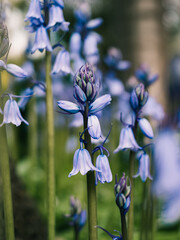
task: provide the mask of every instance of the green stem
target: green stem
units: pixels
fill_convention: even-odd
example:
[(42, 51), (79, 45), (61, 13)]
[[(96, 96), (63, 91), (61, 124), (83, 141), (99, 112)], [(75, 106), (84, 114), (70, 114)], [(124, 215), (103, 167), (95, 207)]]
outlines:
[[(128, 238), (129, 240), (133, 240), (134, 223), (134, 178), (133, 178), (135, 166), (135, 153), (134, 151), (130, 151), (129, 160), (129, 176), (131, 184), (131, 202), (130, 207), (128, 213)], [(137, 121), (135, 122), (134, 131), (134, 136), (136, 139), (137, 125)]]
[(79, 231), (78, 231), (76, 226), (74, 226), (74, 240), (78, 240), (79, 238)]
[(127, 232), (126, 219), (124, 214), (123, 213), (122, 214), (120, 210), (121, 222), (122, 235), (122, 239), (125, 240), (129, 239), (127, 237)]
[[(97, 206), (96, 195), (95, 176), (95, 172), (93, 171), (89, 171), (87, 174), (87, 188), (88, 214), (88, 220), (89, 236), (89, 240), (97, 240), (97, 227), (96, 229), (97, 223)], [(84, 134), (85, 138), (85, 147), (89, 152), (92, 158), (92, 151), (91, 138), (87, 130), (86, 130)], [(88, 125), (87, 123), (88, 119), (88, 104), (86, 104), (84, 116), (84, 130), (87, 129)], [(93, 157), (92, 160), (93, 162)], [(94, 165), (94, 162), (93, 163)]]
[[(4, 212), (5, 224), (5, 228), (6, 240), (13, 240), (15, 239), (14, 232), (14, 222), (13, 215), (12, 196), (11, 189), (10, 170), (9, 160), (8, 151), (7, 141), (6, 132), (6, 127), (4, 124), (1, 128), (0, 126), (0, 166), (2, 181), (3, 198)], [(2, 94), (1, 81), (1, 74), (0, 76), (0, 86), (1, 92)], [(1, 121), (2, 123), (2, 119), (0, 119)], [(1, 98), (1, 100), (0, 103), (2, 100)]]

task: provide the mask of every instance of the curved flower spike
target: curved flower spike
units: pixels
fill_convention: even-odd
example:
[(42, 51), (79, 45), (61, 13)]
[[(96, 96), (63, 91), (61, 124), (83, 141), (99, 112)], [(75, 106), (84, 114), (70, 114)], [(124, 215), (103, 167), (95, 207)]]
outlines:
[(94, 170), (99, 172), (100, 170), (95, 167), (94, 166), (91, 161), (91, 157), (88, 151), (88, 150), (80, 148), (81, 149), (76, 150), (75, 155), (74, 153), (73, 164), (73, 170), (69, 173), (68, 177), (70, 177), (77, 174), (80, 171), (81, 174), (84, 175), (89, 171), (93, 171)]
[(149, 157), (146, 153), (142, 153), (139, 157), (139, 167), (138, 172), (137, 174), (133, 176), (135, 178), (139, 176), (140, 176), (142, 181), (145, 182), (148, 177), (151, 180), (153, 180), (152, 176), (150, 175), (149, 168)]
[(99, 180), (101, 183), (110, 182), (112, 181), (112, 175), (108, 159), (106, 155), (102, 154), (101, 154), (97, 157), (96, 162), (96, 167), (100, 170), (102, 171), (100, 172), (96, 172), (96, 181), (95, 179), (96, 186)]
[(20, 67), (14, 64), (7, 64), (7, 66), (3, 60), (0, 60), (0, 71), (5, 70), (10, 74), (13, 76), (20, 78), (25, 78), (29, 77), (28, 73)]
[(6, 124), (11, 123), (17, 126), (18, 126), (23, 122), (28, 125), (30, 124), (22, 117), (22, 116), (19, 109), (18, 105), (16, 101), (12, 99), (9, 99), (5, 104), (4, 109), (4, 113), (3, 122), (0, 124), (0, 128), (3, 124)]
[(88, 118), (88, 131), (90, 135), (93, 139), (99, 139), (101, 136), (101, 129), (99, 121), (96, 115), (90, 115)]
[(35, 39), (31, 52), (32, 54), (37, 50), (39, 50), (41, 53), (45, 48), (46, 50), (51, 52), (52, 50), (51, 44), (45, 27), (42, 25), (38, 27), (36, 32)]
[(138, 120), (138, 123), (141, 130), (145, 136), (151, 139), (154, 137), (153, 131), (151, 126), (148, 120), (144, 118), (142, 118)]
[(51, 74), (56, 74), (60, 72), (62, 72), (66, 74), (72, 73), (72, 70), (70, 66), (70, 56), (69, 52), (64, 49), (60, 51), (57, 55), (53, 68), (51, 72)]
[(68, 101), (63, 101), (63, 100), (61, 101), (57, 101), (58, 105), (59, 108), (66, 112), (71, 114), (75, 114), (79, 112), (80, 112), (81, 109), (80, 108), (78, 105), (72, 102)]
[(25, 21), (29, 21), (33, 24), (37, 25), (44, 22), (43, 18), (41, 14), (41, 10), (40, 1), (38, 0), (31, 0), (31, 1), (28, 12), (27, 13), (25, 19)]
[(121, 150), (131, 149), (132, 151), (136, 151), (140, 149), (142, 149), (137, 143), (134, 136), (132, 129), (132, 128), (127, 126), (127, 127), (122, 128), (120, 135), (120, 138), (119, 145), (114, 151), (114, 153), (116, 153), (120, 151)]
[(106, 94), (96, 99), (95, 101), (90, 104), (89, 109), (89, 114), (93, 114), (98, 112), (100, 111), (108, 105), (110, 104), (111, 100), (112, 100), (110, 95), (108, 94)]

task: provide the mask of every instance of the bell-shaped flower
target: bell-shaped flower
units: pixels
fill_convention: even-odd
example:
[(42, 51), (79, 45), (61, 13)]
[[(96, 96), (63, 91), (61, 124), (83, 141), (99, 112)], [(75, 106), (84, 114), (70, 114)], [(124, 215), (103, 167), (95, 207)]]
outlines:
[(144, 118), (142, 118), (138, 120), (138, 124), (141, 130), (145, 136), (151, 139), (154, 137), (153, 131), (151, 126), (148, 120)]
[(90, 135), (93, 139), (99, 139), (101, 136), (101, 129), (99, 121), (96, 115), (92, 115), (88, 116), (88, 131)]
[(62, 9), (64, 8), (64, 4), (63, 0), (53, 0), (55, 4), (59, 5)]
[(108, 105), (110, 104), (111, 100), (112, 100), (110, 95), (108, 94), (106, 94), (98, 98), (93, 102), (90, 104), (89, 109), (89, 114), (94, 114), (100, 111)]
[(76, 32), (72, 34), (70, 38), (70, 50), (71, 54), (75, 55), (78, 54), (79, 56), (81, 49), (81, 37), (80, 33)]
[(23, 122), (28, 125), (30, 124), (22, 117), (22, 116), (20, 112), (19, 107), (16, 101), (12, 99), (9, 99), (5, 104), (3, 114), (3, 121), (0, 125), (0, 127), (4, 124), (12, 123), (13, 124), (17, 126), (18, 126)]
[(62, 50), (58, 53), (56, 58), (55, 61), (53, 68), (51, 72), (52, 74), (56, 74), (61, 72), (65, 74), (73, 73), (72, 72), (72, 70), (70, 66), (70, 56), (69, 52), (64, 49)]
[(120, 151), (120, 150), (124, 150), (129, 149), (133, 151), (137, 151), (138, 150), (142, 148), (137, 144), (137, 142), (136, 141), (131, 127), (127, 126), (125, 127), (123, 127), (120, 134), (120, 138), (119, 145), (114, 151), (114, 153), (116, 153)]
[(82, 148), (82, 142), (81, 145), (80, 149), (76, 150), (75, 155), (74, 153), (73, 164), (73, 168), (71, 172), (69, 173), (68, 177), (70, 177), (77, 174), (80, 171), (81, 174), (84, 175), (89, 171), (93, 171), (94, 170), (99, 172), (100, 170), (95, 167), (94, 166), (92, 163), (90, 154), (89, 154), (88, 150)]
[(29, 77), (28, 73), (20, 67), (14, 64), (4, 64), (6, 63), (2, 60), (0, 60), (0, 71), (6, 70), (7, 72), (13, 76), (17, 77), (18, 78), (25, 78)]
[(57, 101), (58, 105), (59, 108), (66, 112), (71, 114), (75, 114), (79, 112), (80, 112), (81, 109), (80, 108), (78, 105), (72, 102), (68, 101), (60, 100), (61, 101)]
[(39, 50), (41, 53), (45, 48), (46, 50), (51, 52), (52, 51), (52, 47), (48, 36), (46, 28), (42, 25), (41, 25), (37, 28), (36, 32), (35, 39), (31, 52), (32, 54), (37, 50)]
[(100, 170), (102, 171), (100, 172), (96, 172), (96, 186), (99, 180), (101, 183), (110, 182), (112, 181), (112, 175), (108, 159), (106, 155), (102, 154), (101, 154), (97, 157), (96, 162), (96, 167)]
[(41, 12), (41, 10), (40, 1), (38, 0), (31, 0), (31, 1), (28, 12), (27, 13), (25, 19), (25, 21), (29, 21), (33, 24), (37, 25), (44, 22)]
[(53, 31), (58, 31), (60, 29), (64, 31), (68, 31), (69, 29), (69, 24), (70, 24), (69, 22), (65, 22), (65, 21), (62, 8), (60, 6), (52, 4), (49, 9), (49, 22), (47, 26), (47, 30), (48, 28), (52, 28)]
[(150, 174), (150, 169), (149, 158), (148, 153), (147, 155), (144, 151), (141, 155), (140, 153), (139, 160), (139, 167), (138, 171), (136, 175), (134, 175), (134, 178), (138, 177), (139, 176), (140, 176), (142, 181), (145, 182), (148, 177), (151, 181), (152, 180), (152, 176)]

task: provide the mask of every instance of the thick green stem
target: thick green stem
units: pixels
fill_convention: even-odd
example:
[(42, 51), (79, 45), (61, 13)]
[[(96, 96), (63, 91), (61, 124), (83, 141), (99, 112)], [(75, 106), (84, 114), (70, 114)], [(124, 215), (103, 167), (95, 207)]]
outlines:
[[(134, 151), (130, 151), (129, 160), (129, 174), (131, 185), (131, 202), (128, 214), (128, 240), (133, 240), (134, 223), (134, 177), (133, 179), (135, 164), (135, 153)], [(137, 122), (136, 121), (134, 128), (134, 135), (136, 139), (137, 123)]]
[[(95, 172), (93, 171), (89, 171), (87, 174), (87, 188), (88, 214), (88, 220), (89, 236), (89, 240), (97, 240), (97, 227), (96, 229), (97, 223), (97, 208), (96, 195), (95, 176)], [(89, 152), (92, 158), (92, 152), (91, 139), (89, 134), (87, 130), (86, 130), (84, 135), (85, 137), (85, 147)], [(87, 123), (88, 119), (88, 104), (87, 104), (85, 109), (84, 118), (84, 129), (87, 129), (88, 125)], [(93, 157), (92, 160), (93, 162)]]
[[(14, 232), (14, 220), (13, 215), (12, 196), (11, 189), (10, 170), (9, 160), (8, 151), (7, 141), (6, 132), (6, 128), (4, 124), (1, 128), (0, 126), (0, 168), (2, 180), (3, 201), (4, 208), (5, 228), (6, 240), (13, 240), (15, 239)], [(1, 82), (1, 74), (0, 77), (0, 93), (2, 93)], [(1, 123), (2, 121), (2, 119), (0, 119)], [(0, 101), (1, 102), (2, 102), (2, 98)]]
[(123, 213), (122, 214), (120, 210), (121, 222), (122, 235), (122, 239), (124, 240), (127, 240), (128, 239), (127, 236), (127, 232), (126, 219), (125, 215)]

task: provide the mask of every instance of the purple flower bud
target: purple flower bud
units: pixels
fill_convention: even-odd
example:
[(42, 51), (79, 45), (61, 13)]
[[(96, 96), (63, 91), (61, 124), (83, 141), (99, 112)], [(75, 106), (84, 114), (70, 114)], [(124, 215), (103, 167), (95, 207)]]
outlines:
[(87, 98), (83, 90), (77, 85), (75, 85), (74, 88), (74, 95), (78, 102), (83, 103), (85, 103), (87, 100)]
[(96, 168), (97, 168), (102, 171), (100, 172), (96, 172), (96, 186), (99, 180), (101, 183), (110, 182), (112, 181), (112, 175), (108, 159), (106, 155), (102, 154), (98, 156), (96, 160)]
[(88, 131), (90, 135), (93, 139), (99, 139), (101, 136), (101, 129), (99, 121), (96, 115), (90, 115), (88, 118)]
[(151, 139), (154, 137), (153, 131), (151, 126), (148, 120), (144, 118), (142, 118), (138, 120), (138, 123), (141, 130), (145, 136)]
[(100, 170), (93, 166), (89, 152), (85, 149), (79, 148), (81, 149), (76, 150), (75, 155), (74, 153), (73, 164), (73, 170), (69, 173), (68, 177), (70, 177), (77, 174), (80, 171), (81, 174), (84, 175), (89, 171), (93, 171), (94, 170), (100, 172)]
[(80, 107), (76, 104), (72, 102), (68, 101), (63, 101), (63, 100), (61, 101), (57, 101), (58, 105), (58, 107), (66, 112), (70, 113), (71, 114), (75, 114), (79, 112), (80, 112)]
[(120, 151), (121, 150), (131, 149), (132, 151), (136, 151), (142, 148), (137, 144), (137, 142), (136, 141), (131, 127), (127, 126), (127, 127), (122, 128), (120, 135), (120, 138), (119, 145), (114, 151), (114, 153), (116, 153)]
[(146, 91), (145, 90), (144, 86), (141, 82), (132, 92), (130, 96), (130, 103), (132, 108), (135, 112), (140, 110), (146, 103), (148, 99), (148, 92)]
[(110, 104), (111, 100), (112, 100), (110, 95), (108, 94), (106, 94), (98, 98), (93, 102), (90, 104), (89, 109), (89, 114), (94, 114), (100, 111), (108, 105)]
[(134, 176), (135, 179), (136, 177), (140, 176), (142, 181), (145, 182), (148, 177), (151, 181), (152, 180), (152, 176), (150, 175), (149, 168), (150, 167), (149, 164), (149, 157), (146, 153), (142, 153), (141, 155), (140, 153), (139, 160), (139, 166), (138, 173), (135, 175)]
[(0, 125), (0, 127), (4, 124), (12, 123), (13, 124), (17, 126), (18, 126), (23, 122), (28, 125), (30, 124), (22, 117), (22, 116), (19, 109), (18, 105), (16, 101), (12, 99), (9, 99), (5, 104), (3, 113), (4, 117), (3, 115), (3, 121)]

